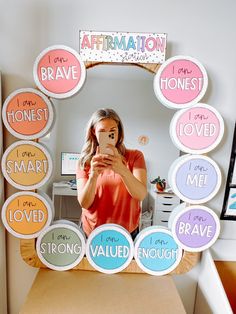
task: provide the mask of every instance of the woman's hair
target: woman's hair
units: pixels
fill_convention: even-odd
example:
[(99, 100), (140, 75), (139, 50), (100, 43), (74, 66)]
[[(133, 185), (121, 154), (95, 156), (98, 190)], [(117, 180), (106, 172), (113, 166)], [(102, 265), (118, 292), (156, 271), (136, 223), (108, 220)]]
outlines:
[(113, 110), (112, 109), (102, 108), (93, 113), (87, 125), (85, 139), (85, 143), (82, 149), (81, 157), (79, 163), (80, 167), (84, 169), (85, 167), (89, 165), (93, 156), (95, 155), (98, 144), (97, 139), (94, 132), (93, 133), (93, 129), (98, 122), (104, 119), (111, 119), (115, 121), (116, 121), (118, 128), (118, 140), (116, 146), (116, 147), (121, 155), (124, 156), (126, 149), (124, 143), (123, 145), (124, 137), (124, 130), (123, 125), (120, 118), (117, 113)]

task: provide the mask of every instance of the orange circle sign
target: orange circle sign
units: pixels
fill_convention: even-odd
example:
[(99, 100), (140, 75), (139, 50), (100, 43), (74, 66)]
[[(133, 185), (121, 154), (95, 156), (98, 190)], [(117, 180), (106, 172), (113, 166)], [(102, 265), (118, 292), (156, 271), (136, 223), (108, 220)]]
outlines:
[(40, 144), (29, 141), (18, 141), (10, 146), (5, 152), (2, 159), (2, 171), (4, 176), (9, 183), (15, 187), (19, 189), (31, 190), (36, 189), (40, 187), (48, 180), (51, 175), (52, 171), (52, 161), (50, 156), (46, 149)]
[(14, 194), (9, 198), (5, 202), (2, 209), (2, 220), (6, 228), (10, 233), (19, 238), (34, 238), (38, 236), (40, 232), (51, 224), (53, 216), (52, 209), (50, 205), (41, 195), (31, 192), (19, 192)]
[(8, 96), (4, 103), (2, 113), (3, 121), (5, 125), (9, 132), (18, 138), (23, 139), (35, 139), (44, 136), (50, 129), (52, 125), (53, 121), (53, 110), (52, 105), (48, 98), (42, 93), (34, 89), (30, 88), (26, 88), (17, 90)]

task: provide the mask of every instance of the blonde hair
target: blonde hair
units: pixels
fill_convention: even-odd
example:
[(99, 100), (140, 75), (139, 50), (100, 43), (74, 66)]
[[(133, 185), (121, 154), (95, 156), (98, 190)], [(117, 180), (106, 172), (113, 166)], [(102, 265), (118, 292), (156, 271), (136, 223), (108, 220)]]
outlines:
[(79, 163), (79, 166), (83, 169), (90, 164), (92, 157), (96, 154), (96, 150), (98, 145), (97, 139), (93, 131), (93, 129), (98, 122), (104, 119), (111, 119), (115, 121), (116, 121), (118, 128), (118, 138), (117, 142), (116, 147), (117, 148), (119, 153), (123, 156), (125, 155), (126, 149), (124, 143), (123, 144), (124, 138), (124, 130), (123, 125), (120, 118), (116, 112), (114, 110), (106, 108), (102, 108), (93, 113), (87, 125), (85, 139), (85, 143), (82, 149), (81, 156)]

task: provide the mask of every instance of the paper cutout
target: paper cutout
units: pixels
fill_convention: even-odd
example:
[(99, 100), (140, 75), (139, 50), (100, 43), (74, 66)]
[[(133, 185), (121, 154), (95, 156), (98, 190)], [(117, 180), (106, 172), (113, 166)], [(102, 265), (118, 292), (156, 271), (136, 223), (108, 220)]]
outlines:
[(71, 269), (79, 264), (83, 257), (85, 252), (85, 240), (84, 236), (77, 226), (70, 223), (59, 223), (54, 224), (43, 231), (42, 231), (37, 240), (36, 247), (37, 252), (38, 256), (42, 262), (44, 264), (51, 269), (61, 271), (63, 271)]
[(54, 98), (65, 98), (70, 97), (79, 91), (83, 85), (85, 80), (86, 75), (86, 71), (85, 66), (80, 56), (76, 51), (69, 47), (61, 45), (55, 45), (57, 46), (52, 46), (42, 51), (36, 59), (33, 70), (34, 78), (36, 84), (43, 93)]
[(176, 215), (173, 221), (172, 228), (172, 233), (175, 240), (181, 247), (187, 251), (194, 252), (200, 252), (210, 247), (217, 239), (219, 235), (220, 229), (220, 225), (218, 217), (212, 210), (205, 206), (196, 205), (187, 207)]
[(182, 249), (178, 246), (169, 230), (163, 227), (156, 226), (152, 226), (142, 230), (135, 239), (134, 256), (137, 263), (140, 268), (147, 273), (152, 275), (159, 276), (164, 275), (169, 273), (177, 267), (181, 260), (182, 256)]
[(212, 107), (206, 104), (198, 103), (198, 104), (188, 109), (184, 109), (176, 112), (172, 119), (170, 126), (170, 135), (173, 142), (179, 149), (185, 152), (195, 154), (203, 154), (208, 152), (214, 149), (220, 142), (223, 136), (224, 132), (224, 123), (222, 118), (220, 114)]
[(193, 58), (188, 56), (176, 56), (169, 59), (164, 63), (160, 67), (154, 78), (154, 91), (159, 101), (164, 105), (170, 108), (175, 109), (179, 109), (188, 108), (199, 102), (204, 95), (206, 91), (208, 83), (207, 73), (205, 69), (200, 63), (200, 62)]
[(18, 189), (25, 190), (31, 190), (36, 189), (42, 186), (50, 177), (52, 173), (52, 160), (50, 155), (48, 151), (40, 144), (30, 141), (18, 141), (8, 147), (6, 151), (4, 152), (2, 160), (2, 171), (5, 178), (10, 184)]
[(127, 267), (130, 263), (133, 257), (133, 242), (131, 237), (129, 233), (122, 227), (118, 225), (114, 224), (105, 224), (98, 227), (92, 231), (87, 240), (86, 249), (86, 255), (89, 262), (95, 269), (103, 273), (109, 274), (113, 274), (121, 271)]
[(5, 227), (8, 231), (10, 233), (16, 237), (23, 239), (30, 239), (35, 238), (39, 235), (41, 231), (48, 227), (51, 223), (53, 219), (54, 213), (51, 202), (48, 202), (47, 198), (43, 197), (43, 196), (36, 193), (30, 192), (19, 192), (10, 196), (5, 202), (2, 208), (2, 220)]
[(37, 90), (30, 88), (26, 88), (22, 89), (18, 89), (9, 95), (4, 103), (2, 111), (3, 122), (10, 133), (18, 138), (28, 140), (32, 140), (37, 138), (42, 137), (49, 131), (52, 125), (53, 121), (54, 114), (52, 105), (48, 98), (42, 93)]

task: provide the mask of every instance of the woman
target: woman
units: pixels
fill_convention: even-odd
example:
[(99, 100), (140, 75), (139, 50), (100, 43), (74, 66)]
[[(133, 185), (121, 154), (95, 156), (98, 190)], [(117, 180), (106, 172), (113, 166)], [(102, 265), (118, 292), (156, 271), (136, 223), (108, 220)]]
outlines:
[[(147, 178), (145, 162), (143, 155), (140, 151), (126, 149), (123, 143), (124, 137), (124, 132), (122, 123), (119, 117), (115, 111), (111, 109), (100, 109), (93, 114), (88, 124), (86, 134), (86, 140), (82, 152), (77, 173), (77, 182), (78, 200), (82, 208), (82, 226), (87, 236), (98, 226), (105, 223), (115, 223), (120, 225), (129, 231), (134, 238), (138, 232), (139, 223), (141, 211), (140, 203), (145, 197), (147, 193), (147, 188), (146, 184)], [(110, 131), (114, 132), (116, 146), (108, 145), (113, 154), (101, 154), (99, 151), (99, 145), (98, 141), (100, 132), (108, 132)]]

